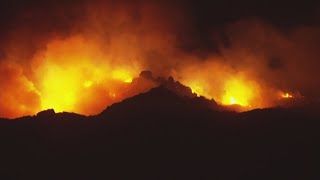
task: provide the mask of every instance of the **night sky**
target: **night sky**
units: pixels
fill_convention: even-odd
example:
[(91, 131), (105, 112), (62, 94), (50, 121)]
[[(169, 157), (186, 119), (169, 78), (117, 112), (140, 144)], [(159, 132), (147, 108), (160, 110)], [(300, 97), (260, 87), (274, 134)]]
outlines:
[[(261, 1), (249, 0), (240, 1), (234, 0), (201, 0), (197, 1), (189, 0), (183, 1), (161, 1), (161, 4), (166, 4), (180, 9), (182, 14), (186, 16), (188, 23), (192, 23), (193, 30), (188, 35), (200, 41), (196, 46), (215, 46), (206, 40), (212, 31), (220, 28), (229, 23), (235, 22), (244, 18), (257, 17), (274, 25), (284, 30), (287, 30), (293, 27), (307, 25), (318, 26), (320, 21), (320, 5), (319, 1), (297, 1), (265, 0)], [(0, 10), (1, 14), (0, 21), (0, 34), (2, 41), (13, 29), (21, 27), (32, 26), (41, 34), (56, 31), (67, 31), (72, 25), (73, 20), (79, 17), (83, 13), (85, 4), (97, 2), (96, 0), (92, 1), (80, 0), (77, 1), (67, 0), (62, 1), (58, 0), (49, 0), (45, 1), (31, 0), (26, 1), (14, 0), (3, 0), (0, 4)], [(145, 2), (141, 0), (139, 1), (107, 1), (112, 3), (141, 4)], [(35, 16), (29, 14), (34, 12)]]

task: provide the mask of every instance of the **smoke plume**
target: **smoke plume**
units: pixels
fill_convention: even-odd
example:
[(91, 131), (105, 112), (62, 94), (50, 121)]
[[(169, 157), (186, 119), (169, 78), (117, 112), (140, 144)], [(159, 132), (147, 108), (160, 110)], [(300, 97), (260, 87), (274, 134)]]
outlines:
[[(261, 18), (255, 17), (242, 17), (226, 23), (222, 26), (210, 29), (203, 42), (197, 27), (198, 25), (188, 7), (188, 3), (147, 1), (80, 1), (76, 3), (70, 1), (58, 3), (49, 1), (43, 4), (14, 7), (17, 13), (5, 21), (8, 26), (1, 31), (0, 74), (0, 86), (1, 92), (0, 117), (15, 117), (33, 114), (41, 110), (53, 108), (57, 111), (69, 111), (89, 115), (98, 113), (109, 105), (141, 92), (146, 91), (156, 85), (147, 82), (140, 88), (135, 87), (132, 82), (142, 70), (150, 70), (157, 76), (167, 77), (171, 76), (188, 86), (196, 93), (214, 99), (219, 103), (227, 105), (238, 104), (252, 109), (276, 106), (286, 93), (293, 97), (318, 99), (320, 86), (318, 66), (320, 29), (314, 25), (299, 25), (285, 29), (279, 27)], [(209, 48), (205, 48), (205, 44), (215, 44)]]

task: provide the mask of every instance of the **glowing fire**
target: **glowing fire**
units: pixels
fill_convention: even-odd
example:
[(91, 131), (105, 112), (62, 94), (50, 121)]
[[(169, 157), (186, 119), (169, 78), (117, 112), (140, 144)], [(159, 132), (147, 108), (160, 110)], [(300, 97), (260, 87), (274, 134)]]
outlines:
[(198, 81), (192, 81), (186, 84), (191, 88), (192, 92), (192, 93), (196, 93), (199, 97), (201, 95), (203, 96), (207, 96), (207, 95), (204, 90), (203, 83), (201, 83)]
[[(74, 67), (71, 69), (67, 70), (57, 67), (52, 66), (43, 77), (42, 84), (41, 93), (42, 105), (41, 109), (43, 110), (51, 108), (55, 109), (57, 112), (68, 111), (76, 111), (78, 108), (79, 101), (89, 101), (86, 98), (86, 94), (90, 94), (94, 92), (99, 86), (102, 82), (106, 83), (104, 88), (107, 92), (108, 89), (114, 89), (118, 84), (114, 82), (123, 83), (127, 83), (132, 81), (132, 77), (130, 76), (130, 72), (125, 69), (110, 71), (110, 78), (106, 72), (105, 77), (101, 77), (93, 75), (90, 77), (84, 77), (82, 73), (83, 69), (79, 67)], [(112, 92), (108, 93), (112, 99), (116, 98), (116, 94)], [(84, 80), (89, 79), (91, 80)]]
[[(124, 84), (132, 82), (135, 72), (133, 69), (119, 64), (113, 65), (109, 63), (108, 57), (104, 56), (99, 52), (99, 48), (95, 47), (95, 44), (91, 44), (78, 35), (72, 38), (64, 40), (57, 40), (49, 43), (46, 50), (38, 55), (35, 60), (35, 72), (39, 81), (38, 85), (41, 101), (41, 110), (44, 110), (52, 108), (57, 112), (68, 111), (90, 114), (98, 113), (100, 111), (107, 105), (115, 102), (118, 96), (113, 92), (121, 88)], [(100, 110), (96, 107), (97, 105), (101, 106)], [(97, 58), (100, 62), (96, 61)], [(100, 101), (99, 103), (96, 98)]]
[(237, 79), (230, 79), (232, 80), (228, 80), (225, 85), (225, 93), (222, 98), (222, 103), (226, 105), (233, 105), (235, 104), (243, 106), (251, 106), (252, 100), (254, 100), (255, 96), (256, 96), (255, 91), (255, 89), (256, 87), (245, 82), (241, 80)]
[(84, 87), (86, 88), (90, 88), (93, 84), (93, 82), (91, 81), (85, 81), (83, 84)]
[[(127, 64), (119, 62), (114, 62), (113, 56), (101, 52), (98, 46), (80, 36), (74, 36), (70, 38), (51, 41), (45, 50), (37, 53), (32, 62), (33, 77), (32, 81), (28, 81), (25, 77), (20, 81), (26, 85), (20, 88), (29, 91), (23, 93), (31, 95), (24, 97), (16, 96), (22, 103), (18, 105), (14, 104), (11, 107), (19, 107), (19, 112), (13, 108), (10, 112), (4, 115), (13, 117), (35, 113), (41, 110), (53, 108), (56, 112), (69, 111), (88, 115), (100, 113), (107, 106), (148, 89), (154, 85), (138, 85), (141, 87), (130, 89), (127, 88), (133, 80), (140, 72), (142, 68), (138, 66), (131, 66)], [(235, 74), (229, 69), (218, 63), (198, 65), (193, 64), (191, 69), (183, 70), (178, 73), (189, 75), (186, 77), (182, 77), (181, 82), (191, 88), (193, 92), (210, 99), (213, 98), (219, 103), (225, 105), (239, 105), (249, 109), (265, 106), (261, 101), (262, 92), (259, 85), (247, 75), (243, 74)], [(33, 104), (29, 106), (22, 104), (29, 101), (28, 97), (32, 97), (35, 99)], [(293, 98), (293, 95), (286, 93), (282, 93), (282, 98)], [(17, 75), (21, 75), (22, 71), (17, 68)], [(12, 100), (13, 103), (17, 103), (17, 100)], [(217, 73), (212, 76), (212, 72)], [(6, 73), (6, 69), (2, 70)]]
[(282, 98), (291, 99), (289, 98), (294, 98), (294, 96), (288, 93), (284, 93), (280, 96), (282, 96)]
[(112, 72), (112, 78), (114, 78), (114, 79), (122, 81), (126, 83), (131, 83), (133, 79), (132, 74), (130, 74), (130, 72), (124, 69), (119, 69)]
[[(7, 117), (15, 117), (34, 114), (42, 110), (53, 108), (56, 112), (67, 111), (88, 115), (99, 113), (108, 106), (129, 97), (150, 89), (156, 83), (149, 82), (137, 83), (139, 87), (130, 88), (134, 83), (133, 79), (143, 70), (151, 70), (164, 77), (173, 76), (183, 84), (190, 87), (193, 93), (212, 99), (223, 105), (239, 105), (246, 109), (270, 107), (283, 98), (287, 99), (300, 97), (298, 93), (291, 94), (277, 89), (276, 82), (266, 81), (267, 75), (262, 78), (254, 63), (241, 64), (236, 61), (238, 57), (244, 62), (257, 62), (265, 58), (250, 52), (242, 52), (243, 48), (227, 50), (222, 50), (223, 56), (201, 57), (178, 51), (175, 45), (176, 35), (172, 35), (170, 30), (166, 28), (153, 32), (155, 26), (151, 23), (157, 23), (148, 14), (142, 17), (141, 27), (136, 27), (136, 20), (131, 22), (131, 15), (126, 15), (126, 11), (119, 13), (121, 22), (117, 21), (118, 12), (115, 16), (115, 23), (111, 18), (110, 28), (108, 22), (100, 26), (99, 22), (95, 22), (92, 28), (97, 28), (91, 32), (91, 26), (85, 26), (85, 32), (74, 33), (64, 38), (54, 37), (45, 41), (45, 46), (34, 50), (32, 56), (23, 63), (8, 59), (8, 62), (0, 61), (0, 88), (2, 89), (0, 107), (0, 116)], [(15, 59), (15, 52), (8, 56)], [(92, 20), (99, 16), (95, 14)], [(264, 64), (260, 68), (264, 71)]]

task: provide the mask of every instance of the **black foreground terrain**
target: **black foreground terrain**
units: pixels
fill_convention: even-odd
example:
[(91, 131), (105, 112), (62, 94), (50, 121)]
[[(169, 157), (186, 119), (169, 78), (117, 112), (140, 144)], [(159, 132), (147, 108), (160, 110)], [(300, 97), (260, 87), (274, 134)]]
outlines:
[(89, 117), (68, 113), (56, 113), (52, 110), (41, 112), (37, 116), (20, 118), (15, 120), (0, 120), (0, 179), (6, 180), (31, 179), (137, 179), (282, 179), (320, 179), (319, 142), (320, 130), (320, 115), (305, 108), (285, 109), (279, 108), (258, 110), (242, 113), (220, 111), (215, 102), (196, 98), (181, 97), (164, 87), (160, 86), (148, 92), (128, 99), (120, 103), (113, 105), (98, 115)]

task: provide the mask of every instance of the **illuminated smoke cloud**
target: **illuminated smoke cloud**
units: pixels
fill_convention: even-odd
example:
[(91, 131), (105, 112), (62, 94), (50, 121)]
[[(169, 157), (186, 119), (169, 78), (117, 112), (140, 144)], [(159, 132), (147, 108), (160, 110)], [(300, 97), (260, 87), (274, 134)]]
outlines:
[[(63, 6), (50, 2), (44, 11), (40, 8), (22, 9), (17, 18), (12, 20), (14, 25), (10, 31), (2, 33), (7, 36), (1, 43), (2, 51), (0, 72), (1, 88), (0, 116), (7, 117), (16, 117), (29, 114), (33, 114), (41, 110), (53, 108), (58, 112), (63, 111), (69, 111), (89, 115), (98, 113), (111, 104), (147, 90), (155, 86), (152, 82), (145, 81), (137, 86), (134, 80), (142, 70), (151, 70), (155, 77), (162, 76), (166, 78), (171, 76), (188, 86), (196, 93), (214, 99), (220, 104), (231, 105), (236, 104), (244, 106), (248, 109), (270, 107), (278, 105), (278, 101), (284, 98), (286, 94), (296, 97), (309, 96), (311, 99), (319, 95), (319, 79), (313, 78), (318, 76), (319, 28), (315, 27), (299, 26), (286, 30), (282, 30), (258, 18), (248, 18), (227, 24), (221, 29), (212, 30), (206, 39), (216, 44), (215, 50), (202, 48), (201, 43), (196, 37), (191, 36), (196, 28), (188, 9), (184, 7), (182, 3), (172, 3), (151, 1), (125, 2), (80, 1), (77, 5), (67, 1)], [(190, 44), (196, 48), (187, 48)]]
[(19, 116), (23, 116), (33, 114), (40, 110), (40, 97), (39, 93), (35, 88), (32, 82), (30, 81), (24, 76), (22, 68), (19, 65), (8, 62), (0, 62), (0, 87), (1, 91), (0, 96), (1, 101), (0, 106), (0, 117), (8, 117), (10, 118)]

